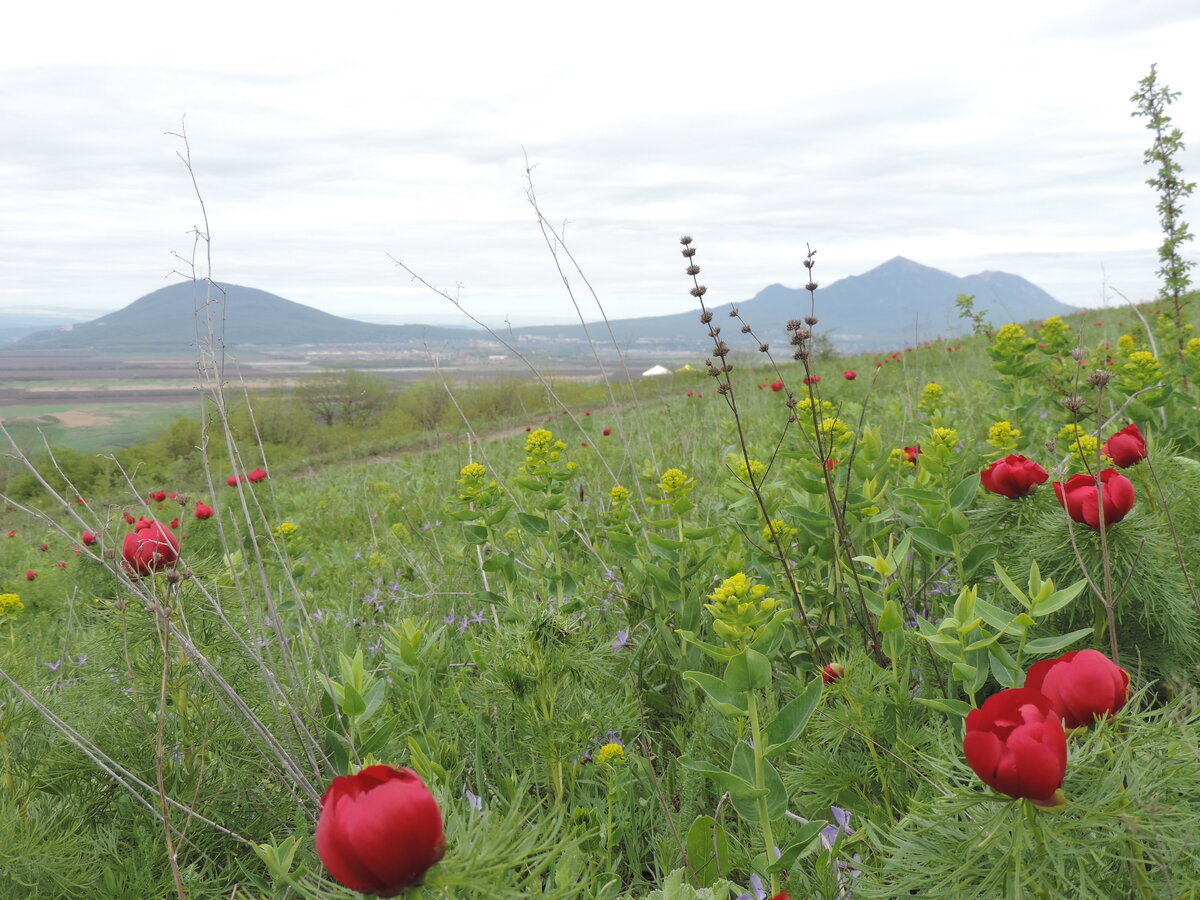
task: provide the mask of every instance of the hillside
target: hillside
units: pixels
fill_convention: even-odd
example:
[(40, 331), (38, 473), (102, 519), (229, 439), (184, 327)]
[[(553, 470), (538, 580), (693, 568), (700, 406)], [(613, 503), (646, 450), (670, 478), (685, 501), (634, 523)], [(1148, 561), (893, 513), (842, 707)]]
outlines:
[[(226, 297), (213, 308), (217, 331), (223, 318), (227, 346), (290, 346), (368, 344), (419, 345), (424, 340), (449, 340), (459, 344), (471, 338), (460, 330), (417, 325), (383, 325), (366, 323), (335, 316), (258, 289), (235, 285), (224, 285)], [(150, 348), (168, 352), (186, 350), (197, 342), (197, 309), (204, 302), (203, 286), (183, 281), (152, 292), (117, 311), (91, 321), (33, 333), (9, 345), (14, 349), (85, 349), (107, 351)]]
[[(899, 256), (861, 275), (850, 276), (819, 288), (816, 295), (816, 314), (820, 321), (818, 331), (828, 334), (840, 351), (888, 349), (964, 330), (953, 302), (959, 293), (975, 295), (977, 309), (987, 309), (992, 323), (1029, 320), (1070, 313), (1074, 310), (1024, 278), (1003, 272), (985, 272), (962, 278)], [(759, 336), (776, 347), (786, 343), (784, 328), (787, 320), (811, 314), (811, 303), (806, 290), (775, 284), (765, 288), (752, 298), (735, 304), (717, 302), (718, 293), (711, 287), (707, 298), (719, 325), (734, 305)], [(704, 348), (710, 343), (694, 312), (661, 316), (613, 320), (611, 325), (619, 341), (628, 346), (640, 342), (669, 342), (682, 347)], [(581, 338), (581, 327), (545, 326), (518, 330), (529, 341)]]

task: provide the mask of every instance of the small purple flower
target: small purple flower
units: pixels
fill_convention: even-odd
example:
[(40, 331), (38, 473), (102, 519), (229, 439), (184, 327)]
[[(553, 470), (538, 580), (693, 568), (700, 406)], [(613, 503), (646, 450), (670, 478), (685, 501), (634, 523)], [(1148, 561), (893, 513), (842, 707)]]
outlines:
[(52, 672), (58, 672), (62, 665), (63, 660), (60, 658), (53, 662), (46, 662), (42, 664)]
[(483, 803), (482, 798), (475, 794), (469, 789), (465, 789), (465, 797), (471, 806), (475, 808), (478, 811), (482, 812), (483, 808)]
[(81, 667), (87, 664), (88, 660), (88, 654), (80, 654), (75, 661), (74, 664), (77, 667)]
[(630, 647), (633, 643), (629, 640), (630, 632), (626, 629), (621, 629), (617, 631), (615, 640), (612, 641), (611, 647), (614, 652), (619, 652), (623, 649)]
[(767, 890), (761, 878), (756, 872), (751, 875), (751, 891), (744, 892), (738, 896), (735, 900), (767, 900)]

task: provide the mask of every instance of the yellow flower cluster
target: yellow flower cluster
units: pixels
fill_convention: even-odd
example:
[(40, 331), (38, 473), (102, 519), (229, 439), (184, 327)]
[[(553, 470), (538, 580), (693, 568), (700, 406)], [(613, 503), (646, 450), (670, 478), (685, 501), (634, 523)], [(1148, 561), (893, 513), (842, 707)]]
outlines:
[(664, 493), (671, 495), (690, 492), (694, 485), (694, 479), (690, 478), (680, 468), (671, 468), (662, 473), (661, 480), (658, 486)]
[(462, 468), (460, 471), (459, 483), (464, 483), (469, 481), (476, 482), (480, 481), (486, 474), (486, 468), (481, 464), (476, 462), (472, 462)]
[(629, 502), (630, 496), (629, 490), (621, 485), (616, 485), (610, 491), (610, 501), (615, 505), (620, 505)]
[(1127, 354), (1133, 351), (1136, 344), (1134, 337), (1129, 334), (1123, 334), (1118, 338), (1117, 345), (1121, 352)]
[(733, 454), (728, 454), (726, 458), (727, 464), (741, 481), (749, 483), (752, 475), (754, 484), (760, 485), (766, 472), (766, 465), (757, 459), (749, 459), (748, 466), (746, 460)]
[(932, 443), (934, 447), (941, 447), (948, 451), (953, 451), (957, 446), (959, 441), (959, 437), (958, 433), (955, 429), (943, 427), (935, 427), (932, 431)]
[(1047, 354), (1066, 355), (1074, 343), (1071, 333), (1071, 326), (1067, 325), (1060, 316), (1052, 316), (1043, 323), (1036, 340)]
[(994, 423), (989, 429), (987, 439), (988, 444), (1003, 452), (1010, 453), (1016, 450), (1022, 432), (1006, 419)]
[(23, 604), (18, 594), (12, 593), (4, 593), (0, 595), (0, 616), (10, 614), (24, 609)]
[(705, 608), (713, 616), (715, 632), (730, 644), (748, 644), (755, 637), (756, 631), (766, 625), (775, 615), (778, 605), (774, 598), (766, 597), (767, 589), (765, 585), (755, 584), (752, 578), (740, 572), (725, 580), (710, 596), (711, 603), (705, 604)]
[(1129, 392), (1138, 391), (1156, 384), (1162, 380), (1163, 374), (1162, 366), (1157, 359), (1151, 352), (1143, 350), (1130, 353), (1127, 361), (1119, 369), (1119, 383), (1121, 388)]
[(931, 380), (923, 389), (921, 396), (918, 401), (918, 408), (922, 411), (928, 413), (932, 413), (936, 411), (941, 407), (944, 397), (944, 390), (942, 386)]
[(621, 744), (614, 742), (603, 744), (596, 753), (596, 761), (598, 765), (618, 764), (624, 762), (625, 756), (624, 748)]
[(772, 518), (770, 527), (764, 526), (761, 532), (761, 538), (764, 544), (770, 544), (772, 541), (771, 535), (772, 529), (782, 542), (786, 543), (798, 534), (798, 529), (788, 526), (781, 520)]
[[(818, 429), (825, 438), (827, 447), (847, 441), (852, 437), (851, 429), (835, 415), (835, 409), (831, 401), (820, 401), (819, 409), (817, 417)], [(810, 434), (813, 420), (812, 411), (815, 404), (811, 397), (804, 397), (797, 406), (797, 416), (799, 424), (806, 434)]]
[(1028, 337), (1023, 327), (1014, 323), (1010, 323), (1003, 326), (998, 330), (992, 347), (993, 355), (1006, 358), (1021, 357), (1030, 351), (1038, 343), (1033, 339)]
[(273, 530), (273, 536), (277, 538), (290, 536), (299, 530), (298, 526), (291, 522), (285, 521)]
[(1096, 437), (1083, 431), (1076, 424), (1068, 424), (1061, 429), (1058, 436), (1059, 441), (1077, 462), (1082, 462), (1085, 458), (1091, 460), (1095, 458), (1098, 444)]
[[(546, 429), (537, 429), (527, 436), (525, 447), (526, 456), (522, 469), (524, 473), (532, 475), (545, 475), (547, 469), (560, 461), (563, 452), (567, 449), (566, 443), (561, 440), (555, 440), (552, 432)], [(567, 464), (566, 469), (574, 469), (575, 465)]]
[(463, 467), (460, 471), (457, 482), (460, 487), (459, 500), (469, 503), (478, 501), (486, 488), (484, 480), (487, 473), (486, 467), (477, 462), (472, 462)]

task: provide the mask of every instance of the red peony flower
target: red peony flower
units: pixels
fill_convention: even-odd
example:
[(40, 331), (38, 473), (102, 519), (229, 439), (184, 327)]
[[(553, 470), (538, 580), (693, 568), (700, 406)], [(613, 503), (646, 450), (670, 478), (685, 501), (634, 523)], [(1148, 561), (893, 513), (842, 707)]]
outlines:
[(179, 552), (179, 540), (169, 529), (157, 521), (143, 520), (145, 524), (139, 523), (139, 528), (125, 536), (122, 549), (122, 563), (129, 573), (136, 576), (147, 575), (160, 568), (172, 565), (177, 561)]
[(32, 570), (27, 570), (25, 574), (26, 581), (31, 581), (35, 580), (38, 576), (36, 572)]
[(844, 371), (844, 378), (849, 381), (852, 381), (856, 379), (858, 374), (855, 370), (849, 369)]
[(819, 375), (814, 375), (810, 376), (807, 376), (802, 380), (805, 385), (817, 384), (816, 383), (820, 382), (821, 378)]
[(784, 382), (781, 380), (776, 380), (770, 384), (771, 391), (777, 392), (781, 391), (784, 386)]
[(64, 561), (58, 561), (56, 564), (59, 568), (66, 569), (68, 564)]
[(443, 857), (446, 845), (441, 813), (432, 794), (418, 775), (409, 768), (396, 769), (385, 765), (373, 765), (354, 775), (336, 777), (322, 798), (322, 807), (316, 830), (316, 848), (321, 861), (335, 880), (351, 889), (384, 897), (394, 897), (405, 887), (418, 882), (427, 870)]
[(922, 451), (919, 444), (914, 445), (903, 448), (908, 462), (915, 465), (917, 462), (917, 457)]
[(212, 517), (214, 513), (214, 509), (201, 501), (197, 501), (194, 513), (194, 517), (198, 519), (208, 519)]
[(231, 475), (227, 480), (227, 485), (232, 486), (237, 486), (242, 480), (241, 476), (235, 475)]
[(1067, 756), (1066, 739), (1061, 720), (1046, 696), (1028, 688), (1015, 688), (1003, 690), (989, 698), (980, 709), (972, 710), (967, 717), (963, 749), (967, 762), (986, 785), (1015, 798), (1027, 798), (1042, 806), (1058, 805), (1061, 801), (1057, 796), (1065, 774)]
[(43, 552), (47, 552), (49, 548), (47, 544), (43, 543), (39, 545), (39, 551)]
[(1064, 727), (1071, 729), (1088, 726), (1096, 719), (1108, 717), (1122, 708), (1130, 697), (1128, 673), (1099, 651), (1087, 649), (1066, 653), (1055, 659), (1043, 660), (1030, 667), (1025, 680), (1025, 687), (1042, 693), (1049, 699), (1055, 711), (1061, 716)]
[(130, 513), (126, 512), (122, 515), (127, 523), (128, 524), (134, 524), (135, 520), (133, 516)]
[(822, 680), (824, 684), (830, 684), (840, 679), (845, 673), (845, 668), (843, 664), (834, 662), (826, 665), (822, 671)]
[(1014, 454), (993, 462), (980, 473), (980, 480), (984, 488), (991, 492), (1015, 500), (1032, 492), (1036, 486), (1045, 483), (1048, 478), (1048, 473), (1043, 467), (1022, 455)]
[(161, 490), (149, 494), (150, 499), (156, 502), (161, 502), (165, 501), (167, 497), (167, 493)]
[(256, 468), (247, 473), (246, 478), (250, 483), (257, 483), (265, 480), (268, 476), (266, 471), (260, 468)]
[(85, 529), (82, 534), (82, 543), (86, 546), (92, 546), (98, 544), (98, 539), (95, 534)]
[(9, 530), (6, 535), (10, 538), (12, 538), (16, 536), (16, 530)]
[(1095, 529), (1100, 529), (1099, 504), (1103, 498), (1105, 530), (1123, 519), (1133, 507), (1135, 500), (1135, 491), (1131, 481), (1114, 469), (1110, 468), (1100, 472), (1098, 487), (1094, 477), (1085, 473), (1076, 474), (1065, 482), (1053, 482), (1056, 496), (1073, 520), (1090, 526)]
[(173, 530), (179, 529), (179, 518), (177, 517), (170, 520), (169, 527)]
[(1138, 428), (1135, 424), (1131, 424), (1115, 433), (1101, 446), (1101, 453), (1111, 459), (1116, 466), (1124, 468), (1135, 464), (1146, 458), (1147, 453), (1146, 441)]
[(604, 428), (602, 432), (603, 437), (604, 436), (610, 436), (612, 432), (612, 428)]

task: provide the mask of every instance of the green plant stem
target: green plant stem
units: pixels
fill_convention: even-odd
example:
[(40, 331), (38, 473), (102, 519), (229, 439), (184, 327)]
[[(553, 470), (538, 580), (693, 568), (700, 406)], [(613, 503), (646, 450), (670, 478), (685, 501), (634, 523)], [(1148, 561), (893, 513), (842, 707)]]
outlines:
[[(760, 724), (757, 699), (754, 691), (747, 691), (746, 696), (752, 736), (755, 768), (755, 788), (760, 791), (765, 791), (765, 767), (763, 753), (763, 737)], [(775, 842), (769, 814), (766, 794), (764, 793), (757, 801), (765, 849), (765, 855), (768, 869), (774, 861), (772, 857), (774, 852)], [(778, 875), (769, 871), (770, 893), (774, 896), (778, 891)]]

